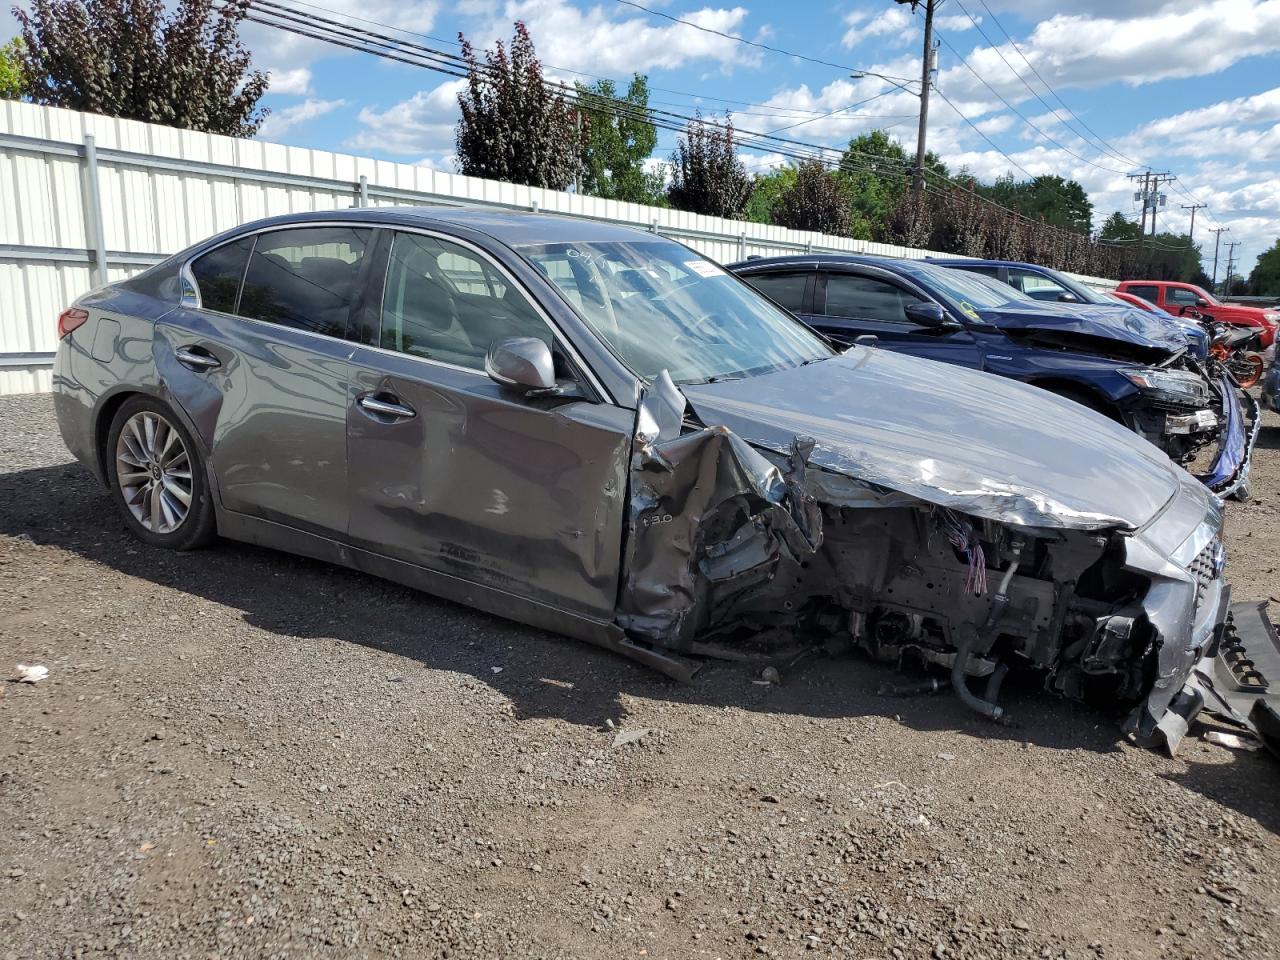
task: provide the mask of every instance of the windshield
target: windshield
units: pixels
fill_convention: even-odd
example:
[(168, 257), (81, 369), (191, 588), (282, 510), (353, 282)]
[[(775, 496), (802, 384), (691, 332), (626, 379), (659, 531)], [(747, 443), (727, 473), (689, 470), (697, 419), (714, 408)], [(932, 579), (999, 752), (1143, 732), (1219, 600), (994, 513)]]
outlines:
[(1197, 296), (1204, 298), (1209, 305), (1216, 306), (1224, 305), (1210, 293), (1197, 286), (1192, 286), (1191, 288)]
[(836, 354), (819, 336), (710, 261), (671, 240), (526, 245), (517, 249), (548, 278), (589, 327), (640, 377), (651, 380), (665, 369), (676, 383), (696, 383), (758, 375)]
[(912, 261), (901, 261), (900, 265), (907, 274), (914, 277), (922, 283), (948, 297), (970, 318), (979, 319), (977, 311), (983, 309), (995, 309), (1028, 299), (1026, 295), (1003, 283), (963, 271), (930, 265)]
[(1054, 270), (1044, 269), (1044, 273), (1054, 281), (1072, 293), (1084, 303), (1099, 305), (1110, 305), (1105, 296), (1074, 280)]

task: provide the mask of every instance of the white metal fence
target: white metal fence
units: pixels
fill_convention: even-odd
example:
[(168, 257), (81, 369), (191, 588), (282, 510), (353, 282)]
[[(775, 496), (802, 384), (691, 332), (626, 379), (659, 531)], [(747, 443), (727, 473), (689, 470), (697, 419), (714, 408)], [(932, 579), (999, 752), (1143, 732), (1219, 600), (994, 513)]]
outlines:
[(460, 176), (413, 165), (208, 134), (11, 101), (0, 101), (0, 394), (49, 391), (57, 314), (79, 295), (99, 284), (124, 278), (209, 235), (263, 216), (357, 206), (422, 205), (477, 205), (543, 211), (633, 225), (679, 239), (719, 262), (808, 251), (869, 253), (918, 258), (936, 254), (929, 252)]

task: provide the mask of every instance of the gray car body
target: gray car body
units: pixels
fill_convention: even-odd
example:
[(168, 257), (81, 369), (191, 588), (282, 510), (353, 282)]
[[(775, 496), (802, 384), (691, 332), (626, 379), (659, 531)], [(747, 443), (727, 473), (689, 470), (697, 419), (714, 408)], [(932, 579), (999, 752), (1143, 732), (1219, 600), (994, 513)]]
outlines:
[[(128, 395), (143, 394), (163, 400), (193, 435), (205, 461), (221, 535), (353, 567), (524, 622), (600, 644), (679, 675), (682, 654), (696, 649), (684, 624), (707, 625), (707, 556), (695, 562), (689, 542), (718, 503), (753, 503), (752, 521), (721, 547), (756, 551), (755, 569), (818, 550), (817, 506), (855, 510), (909, 504), (945, 508), (1048, 541), (1069, 534), (1123, 550), (1123, 567), (1150, 583), (1139, 605), (1160, 638), (1149, 694), (1126, 723), (1129, 731), (1150, 736), (1159, 728), (1175, 744), (1186, 718), (1167, 709), (1178, 694), (1195, 685), (1194, 669), (1224, 619), (1229, 591), (1218, 567), (1207, 577), (1192, 568), (1221, 534), (1221, 503), (1156, 449), (1104, 417), (1036, 389), (997, 377), (863, 347), (822, 362), (735, 382), (685, 387), (638, 379), (517, 249), (522, 244), (657, 239), (636, 230), (577, 220), (466, 209), (354, 209), (281, 217), (246, 225), (194, 246), (135, 279), (96, 290), (77, 301), (91, 319), (60, 344), (54, 374), (56, 410), (67, 448), (103, 479), (104, 439), (113, 412)], [(187, 265), (197, 256), (236, 238), (264, 231), (332, 223), (433, 234), (466, 245), (494, 265), (534, 303), (571, 359), (583, 398), (551, 404), (514, 395), (482, 374), (361, 343), (360, 314), (377, 308), (381, 278), (364, 278), (368, 296), (356, 304), (347, 340), (201, 309)], [(396, 394), (419, 411), (413, 420), (387, 425), (360, 414), (354, 398), (377, 389)], [(704, 499), (683, 518), (688, 539), (650, 521), (664, 498), (689, 502), (694, 493)], [(194, 372), (177, 361), (176, 350), (191, 344), (221, 360), (217, 371)], [(776, 585), (750, 593), (758, 606), (786, 603)], [(700, 464), (730, 464), (710, 490)], [(693, 479), (678, 481), (682, 457)]]

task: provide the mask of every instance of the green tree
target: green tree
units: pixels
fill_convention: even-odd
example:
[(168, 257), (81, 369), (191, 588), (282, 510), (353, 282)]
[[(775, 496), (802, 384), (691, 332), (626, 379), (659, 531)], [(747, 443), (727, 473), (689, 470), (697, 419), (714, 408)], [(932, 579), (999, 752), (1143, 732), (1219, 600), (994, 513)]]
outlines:
[(1127, 218), (1121, 212), (1117, 211), (1111, 214), (1103, 224), (1098, 235), (1099, 240), (1115, 242), (1137, 241), (1141, 236), (1141, 225)]
[(821, 162), (813, 161), (802, 161), (797, 169), (794, 182), (779, 194), (773, 210), (773, 223), (795, 230), (813, 231), (840, 236), (848, 235), (851, 221), (851, 208), (848, 188), (843, 179), (827, 170)]
[(1251, 294), (1257, 296), (1280, 296), (1280, 240), (1277, 240), (1270, 249), (1258, 256), (1256, 264), (1250, 274), (1249, 279), (1249, 289)]
[(589, 134), (589, 121), (575, 114), (561, 95), (550, 94), (527, 27), (516, 21), (509, 52), (500, 40), (493, 50), (485, 50), (483, 67), (472, 44), (460, 33), (459, 38), (467, 65), (466, 87), (458, 96), (461, 114), (455, 131), (459, 170), (463, 174), (536, 187), (563, 190), (573, 183), (582, 168), (582, 145)]
[(0, 99), (6, 99), (15, 100), (20, 98), (23, 92), (22, 77), (20, 64), (21, 40), (16, 37), (0, 47)]
[(704, 122), (700, 115), (687, 125), (672, 157), (671, 180), (667, 194), (672, 207), (685, 211), (734, 219), (742, 219), (752, 190), (752, 181), (738, 156), (732, 123), (714, 124)]
[(18, 54), (23, 94), (37, 103), (227, 135), (252, 136), (268, 113), (257, 105), (269, 84), (266, 73), (250, 70), (250, 53), (241, 45), (238, 30), (249, 8), (249, 0), (227, 0), (215, 6), (211, 0), (179, 0), (170, 6), (162, 0), (31, 0), (30, 11), (14, 7), (23, 41)]
[(1065, 179), (1059, 176), (1042, 175), (1023, 181), (1016, 181), (1011, 174), (1005, 174), (989, 186), (977, 186), (978, 193), (1029, 218), (1078, 233), (1088, 233), (1091, 227), (1093, 207), (1084, 189), (1077, 181)]
[[(852, 210), (850, 232), (851, 236), (866, 239), (881, 235), (903, 196), (910, 187), (914, 156), (883, 130), (875, 130), (851, 139), (842, 155), (839, 167), (840, 174), (846, 182)], [(936, 176), (932, 180), (948, 176), (948, 170), (936, 154), (926, 151), (925, 168)]]
[(745, 210), (745, 219), (754, 222), (766, 224), (774, 224), (774, 209), (780, 195), (796, 182), (796, 168), (792, 166), (780, 166), (765, 174), (757, 175), (752, 184), (752, 191)]
[(657, 142), (657, 130), (648, 113), (649, 92), (646, 77), (636, 73), (632, 79), (625, 94), (619, 98), (613, 81), (604, 78), (589, 86), (577, 83), (577, 100), (589, 125), (583, 155), (582, 187), (584, 192), (596, 196), (630, 202), (652, 204), (659, 198), (663, 186), (661, 174), (646, 173), (643, 163), (653, 152)]

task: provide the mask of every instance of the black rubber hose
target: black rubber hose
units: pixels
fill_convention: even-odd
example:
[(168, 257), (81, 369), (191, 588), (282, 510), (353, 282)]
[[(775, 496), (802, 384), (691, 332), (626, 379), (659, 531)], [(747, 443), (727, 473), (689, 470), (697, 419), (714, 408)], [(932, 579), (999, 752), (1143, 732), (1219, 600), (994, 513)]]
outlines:
[[(972, 710), (993, 720), (1000, 720), (1005, 712), (1000, 706), (982, 699), (971, 692), (967, 685), (965, 670), (972, 652), (973, 647), (979, 636), (978, 631), (968, 630), (958, 646), (951, 673), (951, 680), (954, 691), (962, 702)], [(991, 615), (988, 619), (988, 629), (993, 629), (998, 622), (1008, 601), (1008, 597), (1002, 594), (997, 594), (992, 601)]]
[(1003, 682), (1009, 671), (1008, 665), (1004, 663), (1000, 663), (996, 667), (988, 679), (984, 693), (984, 697), (986, 701), (993, 703), (997, 702), (999, 698), (999, 693)]

